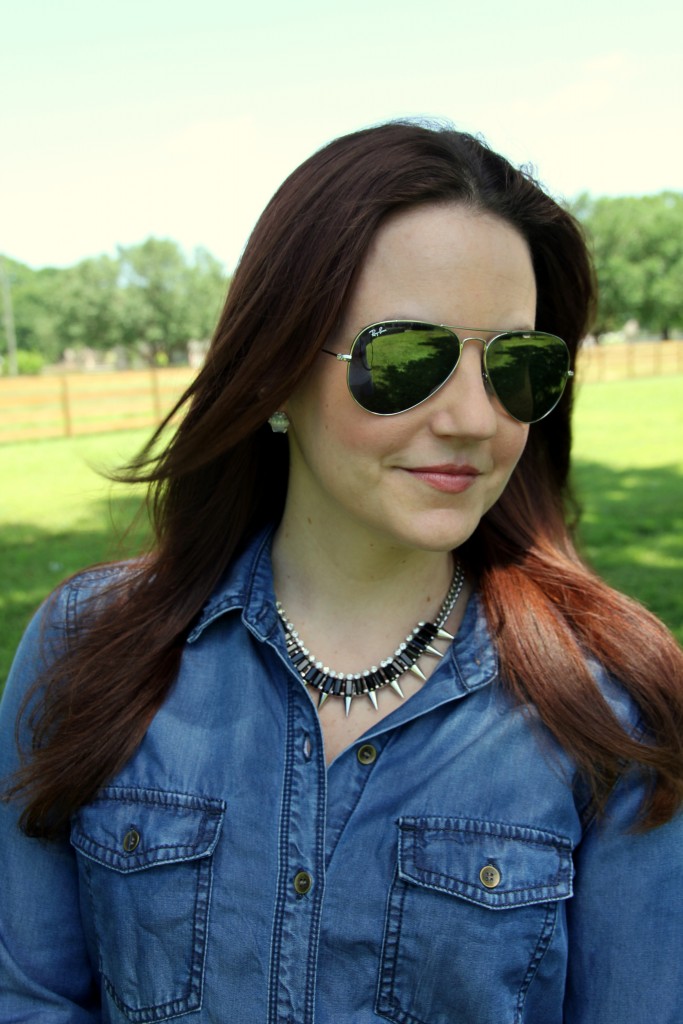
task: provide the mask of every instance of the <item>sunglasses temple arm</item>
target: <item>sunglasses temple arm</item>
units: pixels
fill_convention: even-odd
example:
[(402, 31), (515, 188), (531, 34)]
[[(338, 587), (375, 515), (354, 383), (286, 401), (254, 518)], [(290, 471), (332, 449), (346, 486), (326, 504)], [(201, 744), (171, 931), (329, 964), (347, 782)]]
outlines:
[(321, 347), (320, 351), (333, 356), (340, 361), (350, 362), (352, 358), (351, 354), (340, 353), (336, 353)]

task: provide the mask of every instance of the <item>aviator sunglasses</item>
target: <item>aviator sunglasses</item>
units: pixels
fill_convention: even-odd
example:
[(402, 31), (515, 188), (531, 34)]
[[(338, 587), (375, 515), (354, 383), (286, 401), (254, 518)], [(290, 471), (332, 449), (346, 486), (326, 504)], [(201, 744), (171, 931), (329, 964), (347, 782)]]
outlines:
[(448, 381), (457, 368), (465, 343), (473, 339), (483, 344), (482, 373), (486, 385), (512, 418), (527, 424), (538, 422), (553, 410), (561, 398), (568, 379), (574, 373), (569, 367), (569, 352), (565, 342), (557, 336), (539, 331), (512, 331), (500, 333), (486, 342), (471, 333), (479, 329), (453, 328), (443, 325), (411, 320), (388, 320), (365, 327), (354, 339), (349, 354), (321, 350), (347, 364), (347, 385), (353, 398), (364, 410), (377, 415), (395, 415), (412, 409), (424, 402)]

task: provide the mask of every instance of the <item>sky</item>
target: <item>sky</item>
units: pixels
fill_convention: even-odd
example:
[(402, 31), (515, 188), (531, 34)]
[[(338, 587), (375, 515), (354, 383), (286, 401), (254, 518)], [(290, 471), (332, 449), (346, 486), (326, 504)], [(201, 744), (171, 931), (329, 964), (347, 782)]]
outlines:
[(680, 74), (683, 4), (678, 0), (587, 0), (498, 2), (449, 0), (280, 0), (276, 2), (221, 0), (21, 0), (0, 0), (0, 253), (34, 267), (67, 265), (155, 236), (176, 239), (189, 254), (197, 245), (209, 249), (231, 272), (262, 209), (285, 176), (316, 149), (341, 134), (395, 117), (431, 117), (481, 135), (516, 164), (530, 164), (553, 196), (569, 198), (586, 191), (594, 195), (636, 195), (683, 187), (683, 125)]

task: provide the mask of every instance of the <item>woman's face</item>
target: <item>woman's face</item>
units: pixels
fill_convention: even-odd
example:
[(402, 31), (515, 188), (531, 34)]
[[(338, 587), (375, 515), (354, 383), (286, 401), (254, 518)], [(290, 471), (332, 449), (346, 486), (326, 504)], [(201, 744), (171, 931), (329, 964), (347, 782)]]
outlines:
[[(405, 413), (383, 418), (358, 407), (347, 390), (345, 365), (321, 352), (313, 369), (288, 402), (290, 458), (288, 513), (342, 543), (441, 551), (456, 548), (472, 534), (483, 515), (500, 496), (524, 448), (529, 428), (511, 418), (483, 384), (481, 343), (467, 343), (453, 378), (421, 405)], [(387, 319), (414, 319), (480, 330), (469, 332), (485, 340), (502, 330), (534, 328), (537, 289), (528, 247), (521, 235), (504, 221), (457, 203), (419, 206), (393, 216), (378, 230), (361, 270), (340, 329), (324, 346), (337, 352), (348, 352), (352, 341), (363, 327)]]

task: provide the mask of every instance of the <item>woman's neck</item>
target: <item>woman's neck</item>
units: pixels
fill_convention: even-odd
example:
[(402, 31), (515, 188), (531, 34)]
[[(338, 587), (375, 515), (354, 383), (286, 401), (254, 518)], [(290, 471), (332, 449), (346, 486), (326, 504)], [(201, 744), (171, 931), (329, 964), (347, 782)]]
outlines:
[(273, 570), (276, 595), (307, 645), (318, 657), (340, 672), (360, 671), (388, 656), (418, 622), (436, 617), (454, 576), (452, 553), (416, 550), (383, 544), (377, 537), (356, 531), (345, 536), (320, 530), (307, 521), (288, 522), (286, 515), (276, 533), (273, 545)]

